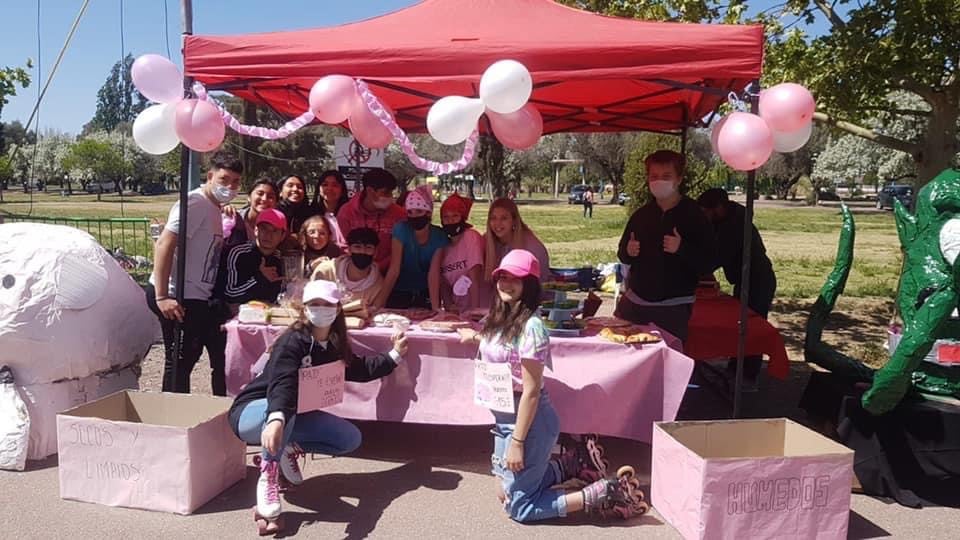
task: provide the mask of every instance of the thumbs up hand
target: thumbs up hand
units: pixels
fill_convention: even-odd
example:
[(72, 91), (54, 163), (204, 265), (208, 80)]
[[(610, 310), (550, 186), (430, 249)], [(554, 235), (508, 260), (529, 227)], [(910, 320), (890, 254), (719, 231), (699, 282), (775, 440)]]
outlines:
[(640, 250), (640, 245), (639, 241), (635, 237), (635, 233), (631, 232), (629, 239), (627, 243), (627, 254), (632, 257), (639, 256)]
[(270, 282), (275, 282), (279, 281), (284, 278), (280, 277), (276, 267), (268, 266), (266, 264), (266, 260), (262, 257), (259, 269), (260, 273)]
[(674, 254), (678, 252), (682, 239), (676, 227), (674, 227), (672, 233), (664, 236), (663, 239), (663, 250), (667, 253)]

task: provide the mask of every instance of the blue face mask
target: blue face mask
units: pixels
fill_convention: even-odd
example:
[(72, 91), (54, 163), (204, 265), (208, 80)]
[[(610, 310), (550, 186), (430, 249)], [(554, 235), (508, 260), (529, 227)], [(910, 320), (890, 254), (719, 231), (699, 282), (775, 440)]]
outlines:
[(213, 195), (216, 200), (222, 204), (226, 204), (232, 201), (238, 195), (238, 190), (231, 189), (227, 186), (219, 185), (213, 186)]

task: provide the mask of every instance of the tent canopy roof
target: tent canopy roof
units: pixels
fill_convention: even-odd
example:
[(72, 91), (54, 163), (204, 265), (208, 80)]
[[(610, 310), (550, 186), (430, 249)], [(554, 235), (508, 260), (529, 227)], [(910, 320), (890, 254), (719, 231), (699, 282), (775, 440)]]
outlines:
[(322, 76), (339, 73), (366, 80), (378, 97), (395, 111), (399, 124), (408, 131), (424, 131), (427, 112), (436, 99), (449, 95), (476, 96), (481, 75), (494, 61), (511, 58), (522, 62), (532, 74), (535, 89), (531, 98), (544, 117), (544, 133), (568, 131), (673, 131), (696, 124), (725, 100), (727, 91), (740, 91), (761, 73), (764, 34), (761, 26), (660, 23), (608, 17), (573, 9), (547, 0), (428, 0), (383, 16), (341, 26), (297, 31), (226, 36), (189, 36), (185, 42), (185, 72), (214, 90), (223, 90), (247, 100), (266, 105), (285, 117), (294, 117), (307, 110), (310, 87)]

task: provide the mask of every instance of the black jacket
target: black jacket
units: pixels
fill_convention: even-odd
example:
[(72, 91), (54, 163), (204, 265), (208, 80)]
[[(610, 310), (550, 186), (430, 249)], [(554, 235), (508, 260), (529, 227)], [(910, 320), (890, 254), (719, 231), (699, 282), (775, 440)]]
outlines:
[[(745, 208), (736, 202), (726, 201), (726, 217), (716, 225), (716, 232), (718, 247), (718, 256), (717, 267), (721, 267), (728, 282), (734, 285), (740, 284), (742, 268), (743, 248), (743, 229), (745, 217)], [(751, 290), (756, 290), (761, 287), (765, 289), (775, 282), (775, 277), (771, 261), (767, 256), (764, 244), (756, 227), (751, 224)]]
[(283, 267), (282, 260), (276, 255), (263, 255), (254, 242), (248, 242), (231, 248), (222, 261), (217, 284), (215, 288), (215, 297), (221, 298), (229, 303), (240, 304), (256, 300), (268, 303), (275, 303), (282, 288), (282, 281), (272, 282), (260, 272), (261, 261), (267, 266), (276, 268), (279, 275), (283, 276)]
[(298, 204), (293, 204), (286, 200), (280, 200), (277, 207), (286, 217), (288, 231), (293, 234), (299, 234), (302, 224), (309, 218), (313, 216), (323, 214), (320, 208), (308, 202), (304, 201)]
[[(308, 331), (288, 330), (277, 339), (264, 369), (236, 398), (228, 414), (231, 426), (237, 433), (240, 415), (247, 404), (255, 400), (267, 398), (267, 414), (279, 411), (283, 413), (286, 420), (296, 415), (298, 400), (299, 370), (302, 367), (311, 367), (325, 364), (343, 359), (341, 354), (328, 343), (326, 349), (318, 343), (314, 343)], [(374, 356), (364, 357), (353, 355), (345, 370), (345, 379), (354, 382), (368, 382), (388, 375), (397, 367), (394, 361), (387, 353)], [(303, 360), (309, 356), (311, 365), (304, 365)]]
[[(664, 213), (654, 200), (638, 209), (629, 220), (619, 244), (618, 256), (621, 262), (631, 265), (627, 285), (639, 297), (647, 301), (656, 302), (671, 298), (693, 296), (700, 276), (713, 271), (716, 266), (717, 254), (713, 229), (705, 215), (696, 203), (688, 197), (683, 197), (675, 207)], [(673, 233), (675, 227), (682, 239), (678, 252), (673, 255), (663, 251), (663, 236)], [(627, 247), (631, 232), (640, 243), (640, 254), (635, 257), (628, 256)]]

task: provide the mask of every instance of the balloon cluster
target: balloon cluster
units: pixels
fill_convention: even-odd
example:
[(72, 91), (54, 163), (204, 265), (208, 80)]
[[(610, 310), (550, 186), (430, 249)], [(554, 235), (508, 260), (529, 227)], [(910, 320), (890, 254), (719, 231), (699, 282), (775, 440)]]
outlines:
[(543, 130), (543, 120), (537, 108), (528, 102), (532, 91), (532, 78), (525, 66), (514, 60), (501, 60), (491, 65), (482, 75), (479, 87), (479, 98), (469, 98), (461, 96), (448, 96), (440, 99), (430, 109), (427, 116), (427, 128), (430, 135), (440, 143), (450, 145), (461, 143), (475, 130), (481, 115), (486, 114), (494, 134), (503, 145), (511, 149), (522, 150), (532, 147), (538, 142)]
[(158, 155), (170, 152), (181, 142), (195, 151), (207, 152), (217, 148), (224, 139), (225, 127), (218, 107), (207, 101), (195, 99), (184, 99), (183, 77), (179, 69), (167, 58), (154, 54), (146, 54), (137, 58), (132, 65), (131, 74), (135, 86), (142, 95), (155, 103), (140, 113), (133, 123), (133, 137), (138, 146), (148, 153)]
[(759, 115), (743, 112), (734, 112), (722, 118), (712, 129), (711, 138), (712, 147), (725, 163), (735, 170), (744, 171), (754, 170), (764, 164), (774, 151), (781, 153), (793, 152), (804, 146), (811, 136), (813, 115), (816, 105), (812, 94), (803, 86), (793, 83), (782, 83), (760, 92), (759, 99)]

